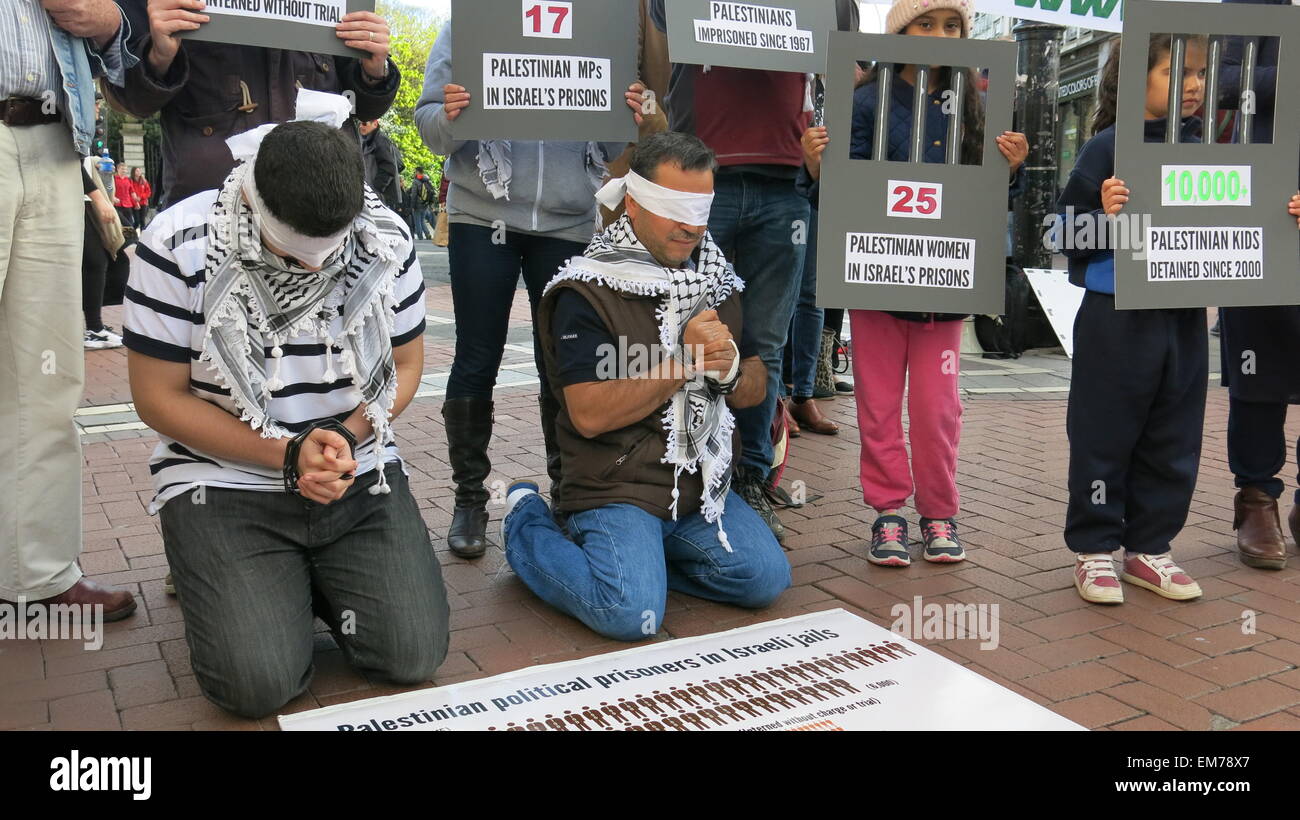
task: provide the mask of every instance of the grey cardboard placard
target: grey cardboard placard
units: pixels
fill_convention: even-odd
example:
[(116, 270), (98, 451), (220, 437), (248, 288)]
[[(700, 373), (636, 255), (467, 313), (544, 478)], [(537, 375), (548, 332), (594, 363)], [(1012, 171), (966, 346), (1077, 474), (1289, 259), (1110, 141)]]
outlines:
[[(196, 30), (179, 33), (182, 37), (204, 41), (328, 54), (362, 59), (368, 56), (365, 52), (347, 47), (336, 35), (335, 25), (343, 13), (375, 10), (375, 0), (328, 0), (321, 2), (302, 0), (208, 0), (203, 12), (211, 18)], [(325, 21), (328, 25), (300, 21), (303, 19)]]
[[(471, 91), (471, 103), (451, 126), (457, 140), (507, 139), (585, 141), (636, 141), (639, 132), (623, 94), (637, 78), (638, 12), (636, 2), (600, 0), (453, 0), (452, 49), (453, 81)], [(561, 36), (524, 36), (525, 26), (538, 26), (538, 19), (543, 33), (554, 35), (558, 26)], [(488, 65), (502, 66), (497, 82), (484, 84)], [(525, 12), (540, 6), (539, 16), (525, 17)], [(490, 85), (503, 92), (494, 101)], [(551, 9), (571, 8), (562, 15)]]
[[(996, 146), (996, 137), (1011, 126), (1016, 47), (1010, 42), (834, 32), (830, 34), (825, 113), (830, 142), (823, 156), (819, 204), (817, 304), (822, 307), (924, 312), (1000, 314), (1004, 311), (1007, 190), (1010, 179), (1006, 161)], [(979, 166), (850, 159), (855, 68), (857, 60), (873, 60), (884, 63), (962, 66), (988, 68), (983, 156)], [(898, 240), (879, 240), (905, 249), (898, 256), (911, 258), (896, 275), (905, 281), (951, 281), (951, 286), (850, 281), (864, 267), (851, 268), (850, 236), (863, 234), (902, 237)], [(938, 219), (905, 218), (888, 215), (889, 196), (897, 181), (942, 185)], [(926, 270), (964, 271), (964, 276), (935, 274)]]
[[(826, 68), (826, 36), (838, 26), (833, 0), (674, 0), (665, 0), (670, 60), (677, 63), (822, 74)], [(701, 41), (711, 37), (715, 42)]]
[[(1131, 0), (1126, 5), (1116, 129), (1116, 176), (1125, 181), (1131, 193), (1112, 232), (1128, 245), (1115, 251), (1116, 305), (1118, 309), (1284, 305), (1300, 304), (1300, 245), (1295, 218), (1287, 213), (1286, 204), (1297, 189), (1300, 98), (1294, 78), (1294, 55), (1300, 55), (1300, 9), (1284, 6)], [(1166, 34), (1280, 36), (1273, 143), (1253, 145), (1144, 142), (1144, 123), (1149, 35)], [(1162, 190), (1170, 166), (1206, 166), (1249, 170), (1250, 205), (1164, 205)]]

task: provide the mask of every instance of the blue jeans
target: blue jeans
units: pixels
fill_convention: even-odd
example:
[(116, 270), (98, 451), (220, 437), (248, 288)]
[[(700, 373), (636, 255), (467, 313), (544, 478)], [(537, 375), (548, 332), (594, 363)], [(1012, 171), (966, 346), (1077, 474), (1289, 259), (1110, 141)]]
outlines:
[[(794, 310), (806, 247), (816, 239), (810, 228), (810, 202), (796, 192), (793, 182), (748, 172), (719, 173), (715, 183), (715, 195), (708, 230), (746, 285), (742, 299), (745, 334), (751, 338), (768, 371), (768, 385), (763, 403), (735, 413), (743, 445), (742, 465), (761, 469), (764, 476), (771, 470), (773, 455), (770, 428), (778, 396), (782, 393), (781, 371), (782, 355)], [(802, 228), (804, 243), (795, 242), (795, 233)]]
[(430, 215), (430, 208), (417, 206), (414, 210), (413, 223), (412, 227), (415, 239), (427, 240), (431, 237), (428, 230), (428, 226)]
[(501, 244), (492, 241), (495, 233), (492, 228), (462, 223), (450, 223), (449, 263), (456, 328), (455, 356), (447, 385), (446, 399), (491, 398), (507, 341), (509, 317), (521, 273), (527, 289), (532, 313), (535, 362), (541, 386), (538, 393), (544, 396), (548, 388), (544, 362), (537, 334), (536, 311), (545, 286), (571, 257), (581, 255), (586, 247), (583, 243), (539, 235), (507, 231)]
[(791, 569), (783, 551), (765, 522), (733, 491), (728, 496), (721, 521), (734, 552), (728, 552), (719, 544), (717, 524), (709, 524), (698, 512), (675, 522), (662, 520), (633, 505), (620, 503), (572, 514), (567, 521), (572, 540), (557, 525), (546, 502), (536, 494), (521, 499), (504, 522), (507, 559), (516, 573), (545, 602), (583, 622), (599, 634), (619, 640), (638, 641), (656, 633), (662, 623), (668, 589), (715, 601), (751, 608), (768, 607), (791, 583)]
[(816, 255), (817, 213), (814, 209), (809, 223), (808, 240), (794, 315), (791, 323), (787, 348), (785, 352), (785, 363), (789, 371), (785, 380), (793, 385), (791, 395), (799, 397), (809, 397), (813, 396), (818, 360), (820, 355), (824, 314), (822, 309), (816, 306)]

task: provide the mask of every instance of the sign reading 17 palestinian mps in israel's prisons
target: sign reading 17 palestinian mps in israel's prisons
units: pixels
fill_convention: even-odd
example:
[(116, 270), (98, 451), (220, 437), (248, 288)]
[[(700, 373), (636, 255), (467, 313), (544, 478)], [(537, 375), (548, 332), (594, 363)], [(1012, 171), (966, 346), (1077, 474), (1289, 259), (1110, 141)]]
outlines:
[(180, 32), (180, 36), (194, 40), (311, 52), (361, 58), (369, 55), (348, 47), (336, 35), (335, 28), (346, 13), (375, 10), (375, 0), (207, 0), (202, 12), (210, 18), (195, 31)]
[[(1002, 314), (1005, 306), (1005, 258), (1009, 169), (995, 138), (1010, 127), (1016, 45), (994, 41), (831, 32), (825, 112), (830, 141), (823, 155), (819, 205), (817, 301), (818, 306), (920, 312)], [(927, 140), (908, 141), (910, 162), (878, 160), (890, 138), (885, 128), (899, 119), (889, 113), (902, 93), (915, 100), (913, 89), (893, 69), (898, 64), (947, 67), (951, 88), (942, 88), (942, 101), (913, 103), (912, 109), (923, 117), (932, 104), (942, 104), (949, 123), (947, 148), (962, 146), (962, 102), (968, 83), (979, 82), (979, 67), (988, 69), (983, 138), (978, 164), (960, 164), (959, 151), (948, 151), (947, 162), (923, 162)], [(880, 84), (893, 90), (879, 95), (884, 104), (871, 113), (877, 131), (865, 137), (873, 146), (872, 160), (851, 159), (855, 61), (875, 60)], [(916, 133), (926, 135), (924, 120)]]
[[(1106, 225), (1115, 255), (1117, 309), (1285, 305), (1300, 304), (1300, 246), (1295, 218), (1287, 213), (1287, 203), (1297, 189), (1300, 130), (1300, 95), (1289, 62), (1300, 56), (1300, 7), (1241, 4), (1229, 5), (1128, 0), (1122, 44), (1115, 155), (1116, 174), (1132, 192), (1121, 212)], [(1203, 142), (1179, 143), (1177, 130), (1160, 142), (1145, 142), (1148, 52), (1151, 35), (1169, 35), (1171, 24), (1177, 26), (1170, 46), (1172, 111), (1177, 111), (1185, 95), (1178, 66), (1205, 63), (1205, 121), (1217, 122), (1220, 110), (1235, 109), (1238, 132), (1235, 144), (1214, 143), (1214, 129), (1204, 129)], [(1256, 139), (1254, 121), (1270, 112), (1273, 117), (1271, 142)], [(1278, 55), (1276, 66), (1264, 66), (1264, 55)], [(1275, 38), (1276, 49), (1260, 45), (1266, 38)]]
[(677, 63), (821, 74), (825, 70), (827, 35), (838, 25), (833, 0), (764, 0), (760, 3), (725, 0), (665, 0), (670, 59)]
[(589, 141), (636, 141), (638, 131), (624, 94), (637, 77), (638, 20), (637, 3), (605, 0), (453, 0), (452, 80), (470, 91), (472, 101), (451, 126), (456, 139), (478, 140), (499, 139)]
[[(285, 731), (427, 731), (450, 730), (540, 731), (758, 731), (915, 730), (1079, 730), (1084, 728), (900, 635), (839, 609), (709, 635), (668, 641), (575, 661), (529, 668), (481, 680), (345, 704), (278, 718)], [(918, 599), (896, 606), (895, 629), (920, 637), (997, 641), (998, 606), (924, 604)]]

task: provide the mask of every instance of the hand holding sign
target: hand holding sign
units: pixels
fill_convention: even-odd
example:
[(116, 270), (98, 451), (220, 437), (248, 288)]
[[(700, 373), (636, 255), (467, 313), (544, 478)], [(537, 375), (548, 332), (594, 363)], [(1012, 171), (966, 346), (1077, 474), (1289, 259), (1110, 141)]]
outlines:
[(1101, 196), (1104, 214), (1117, 215), (1128, 201), (1130, 192), (1123, 181), (1115, 177), (1111, 177), (1103, 182)]
[(1288, 209), (1289, 213), (1297, 218), (1297, 226), (1300, 230), (1300, 193), (1295, 194), (1289, 202)]
[(644, 96), (646, 89), (644, 85), (640, 82), (636, 82), (630, 86), (625, 96), (628, 105), (633, 111), (634, 120), (639, 128), (643, 121), (642, 113), (644, 106)]
[(207, 5), (201, 0), (148, 0), (148, 13), (152, 43), (148, 55), (149, 66), (156, 77), (161, 78), (167, 73), (179, 50), (181, 41), (177, 33), (195, 30), (210, 20), (209, 16), (199, 13)]
[(1010, 172), (1013, 176), (1026, 159), (1028, 154), (1029, 148), (1025, 135), (1018, 132), (1006, 131), (996, 138), (998, 149), (1008, 161)]
[(466, 109), (470, 104), (471, 94), (462, 86), (448, 83), (444, 88), (444, 111), (449, 122), (454, 122), (459, 116), (462, 110)]
[(805, 164), (812, 179), (819, 181), (822, 157), (829, 142), (828, 129), (824, 126), (815, 126), (806, 130), (802, 138), (802, 142)]
[(390, 29), (385, 19), (372, 12), (353, 12), (343, 16), (336, 29), (336, 34), (347, 46), (367, 53), (369, 55), (361, 60), (361, 65), (366, 78), (375, 83), (387, 76), (387, 62), (389, 53)]

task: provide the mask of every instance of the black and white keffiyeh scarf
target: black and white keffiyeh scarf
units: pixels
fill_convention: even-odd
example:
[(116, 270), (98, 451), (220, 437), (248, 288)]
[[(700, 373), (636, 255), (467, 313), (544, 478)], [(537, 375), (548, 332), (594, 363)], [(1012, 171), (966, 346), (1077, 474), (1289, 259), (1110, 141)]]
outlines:
[[(589, 282), (630, 294), (662, 298), (655, 315), (659, 322), (660, 344), (667, 355), (679, 357), (686, 323), (698, 313), (717, 307), (745, 286), (710, 235), (706, 234), (699, 248), (698, 261), (694, 268), (664, 268), (637, 239), (626, 213), (594, 238), (582, 256), (573, 257), (547, 286), (547, 291), (566, 280)], [(671, 398), (662, 420), (668, 436), (666, 451), (660, 461), (675, 466), (672, 512), (676, 521), (678, 496), (677, 481), (682, 472), (700, 471), (703, 479), (702, 514), (711, 523), (720, 522), (730, 485), (730, 467), (735, 419), (723, 396), (701, 378), (691, 379)], [(719, 523), (720, 540), (728, 552), (732, 549)]]
[[(253, 173), (253, 161), (238, 164), (226, 180), (209, 215), (205, 270), (204, 314), (206, 322), (200, 359), (214, 367), (219, 383), (228, 389), (241, 417), (266, 438), (283, 438), (291, 435), (268, 411), (273, 392), (285, 388), (280, 375), (284, 344), (302, 334), (315, 334), (326, 349), (322, 382), (329, 385), (345, 375), (363, 395), (366, 416), (374, 428), (378, 484), (371, 488), (372, 495), (389, 492), (382, 465), (382, 451), (392, 437), (389, 421), (398, 386), (391, 342), (395, 313), (394, 286), (402, 260), (398, 255), (404, 236), (373, 191), (367, 185), (364, 205), (344, 243), (319, 272), (306, 272), (265, 250), (252, 211), (241, 195), (245, 175)], [(331, 335), (332, 318), (342, 315), (342, 338)], [(341, 348), (336, 372), (333, 347)]]

